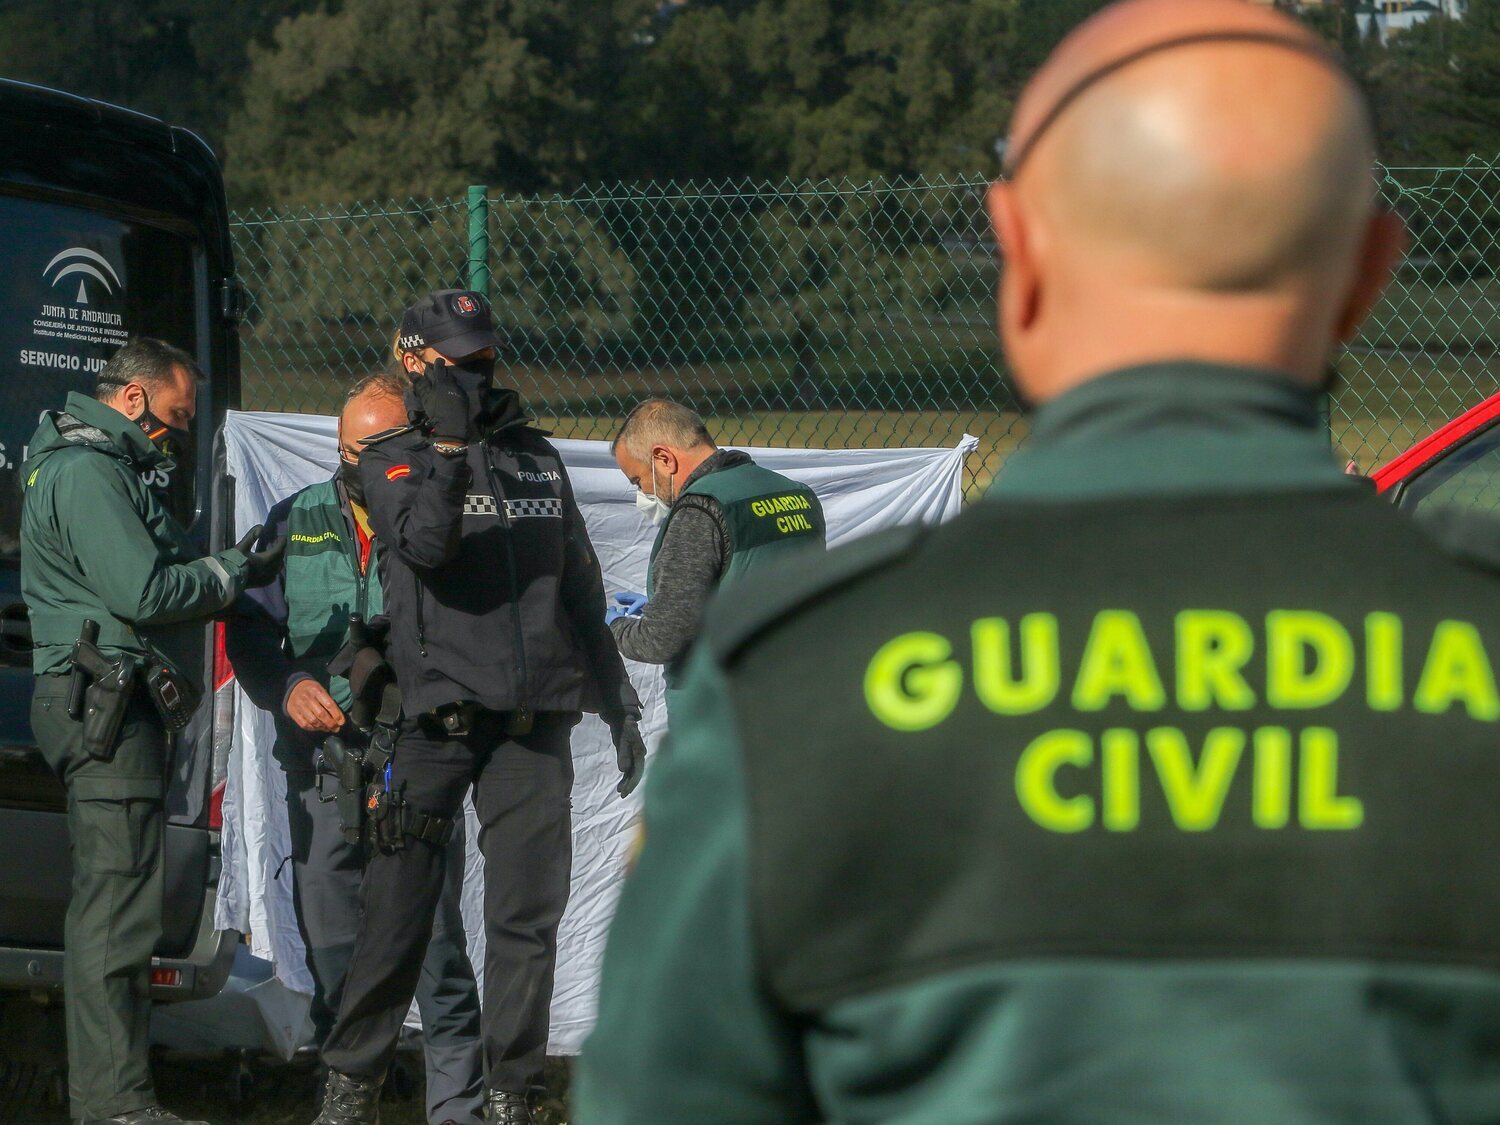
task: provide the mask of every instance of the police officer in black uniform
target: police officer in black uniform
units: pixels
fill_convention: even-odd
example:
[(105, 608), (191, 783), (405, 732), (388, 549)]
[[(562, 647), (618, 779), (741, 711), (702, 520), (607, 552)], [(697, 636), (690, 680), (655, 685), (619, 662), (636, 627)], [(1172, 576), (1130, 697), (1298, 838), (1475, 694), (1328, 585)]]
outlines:
[(598, 713), (611, 727), (622, 775), (620, 795), (629, 795), (644, 769), (645, 748), (637, 727), (641, 706), (607, 626), (601, 573), (559, 454), (527, 417), (516, 391), (492, 386), (498, 343), (488, 302), (479, 293), (447, 289), (427, 295), (403, 316), (396, 350), (412, 379), (410, 426), (370, 440), (359, 462), (372, 527), (383, 548), (381, 574), (391, 626), (388, 652), (402, 693), (403, 716), (391, 766), (377, 786), (372, 816), (381, 827), (382, 849), (370, 862), (363, 889), (363, 916), (339, 1015), (322, 1054), (332, 1073), (319, 1125), (375, 1122), (379, 1086), (412, 997), (442, 884), (444, 846), (472, 786), (485, 864), (486, 946), (483, 1013), (488, 1122), (510, 1125), (532, 1122), (527, 1093), (543, 1071), (558, 927), (568, 896), (570, 868), (571, 731), (585, 711)]

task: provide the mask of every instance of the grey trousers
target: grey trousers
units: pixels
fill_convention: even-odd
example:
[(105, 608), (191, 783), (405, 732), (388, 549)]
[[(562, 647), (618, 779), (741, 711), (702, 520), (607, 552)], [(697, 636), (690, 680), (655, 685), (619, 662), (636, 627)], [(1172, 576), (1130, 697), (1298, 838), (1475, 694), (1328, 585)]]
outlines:
[[(290, 830), (294, 906), (315, 986), (311, 1015), (317, 1044), (321, 1050), (338, 1010), (360, 921), (359, 895), (364, 866), (360, 851), (346, 842), (341, 833), (335, 804), (319, 802), (313, 772), (287, 769), (287, 802)], [(461, 825), (449, 847), (444, 887), (416, 993), (424, 1033), (428, 1121), (433, 1124), (482, 1125), (484, 1085), (479, 996), (465, 940), (459, 901), (465, 863), (465, 840)]]

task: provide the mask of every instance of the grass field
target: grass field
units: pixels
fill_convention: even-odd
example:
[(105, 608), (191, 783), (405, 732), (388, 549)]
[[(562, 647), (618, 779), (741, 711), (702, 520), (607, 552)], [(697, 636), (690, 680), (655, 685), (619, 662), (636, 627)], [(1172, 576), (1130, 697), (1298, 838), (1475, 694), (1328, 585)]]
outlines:
[[(1474, 351), (1465, 355), (1399, 350), (1410, 345), (1380, 334), (1338, 358), (1340, 377), (1330, 421), (1334, 449), (1366, 472), (1385, 462), (1457, 414), (1500, 389), (1500, 364), (1496, 356)], [(705, 409), (710, 430), (722, 445), (817, 448), (952, 447), (966, 432), (978, 438), (979, 446), (966, 465), (965, 497), (978, 497), (1030, 430), (1025, 417), (1012, 409), (991, 405), (976, 393), (973, 408), (849, 409)], [(523, 394), (538, 412), (538, 422), (559, 437), (607, 440), (615, 435), (622, 419), (621, 408), (651, 394), (695, 391), (712, 403), (725, 372), (687, 368), (587, 376), (528, 370), (520, 380)], [(337, 409), (343, 377), (326, 372), (272, 381), (246, 378), (246, 409), (294, 409), (329, 412)], [(571, 405), (561, 410), (546, 410), (549, 400), (565, 385)], [(284, 401), (287, 387), (299, 387), (296, 402)], [(729, 403), (746, 394), (745, 384), (736, 384)]]

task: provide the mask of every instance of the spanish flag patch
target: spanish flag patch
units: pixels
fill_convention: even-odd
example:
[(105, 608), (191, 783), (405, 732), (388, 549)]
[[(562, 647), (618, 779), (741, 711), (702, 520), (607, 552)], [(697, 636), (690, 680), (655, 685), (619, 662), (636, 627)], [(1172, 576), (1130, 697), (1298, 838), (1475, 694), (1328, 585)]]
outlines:
[(411, 468), (409, 464), (394, 466), (386, 471), (387, 478), (392, 481), (410, 474)]

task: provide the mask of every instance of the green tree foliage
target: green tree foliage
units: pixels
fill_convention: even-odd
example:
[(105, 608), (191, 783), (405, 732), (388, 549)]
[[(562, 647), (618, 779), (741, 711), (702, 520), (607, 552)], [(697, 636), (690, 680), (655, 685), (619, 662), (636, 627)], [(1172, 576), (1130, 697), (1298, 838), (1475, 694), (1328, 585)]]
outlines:
[(1375, 101), (1384, 157), (1390, 162), (1406, 164), (1463, 164), (1472, 154), (1489, 160), (1500, 156), (1500, 0), (1472, 0), (1462, 21), (1435, 17), (1396, 36), (1370, 62), (1367, 79)]
[[(0, 74), (100, 97), (198, 129), (224, 154), (236, 204), (293, 204), (457, 193), (469, 182), (527, 194), (584, 182), (987, 175), (1020, 85), (1061, 38), (1106, 0), (505, 0), (9, 0), (0, 0)], [(1453, 162), (1500, 153), (1500, 0), (1472, 0), (1464, 20), (1432, 19), (1383, 43), (1372, 36), (1366, 0), (1340, 0), (1309, 8), (1284, 0), (1341, 50), (1374, 106), (1382, 158), (1395, 163)]]
[(311, 6), (311, 0), (77, 0), (63, 5), (52, 0), (0, 0), (0, 75), (107, 100), (196, 129), (217, 147), (245, 68), (247, 44), (265, 37), (282, 18)]
[(616, 165), (619, 174), (650, 179), (687, 174), (814, 178), (988, 171), (994, 168), (993, 142), (1003, 130), (1020, 77), (1010, 51), (1018, 35), (1017, 0), (728, 0), (688, 4), (671, 17), (624, 87), (620, 131), (628, 137)]
[(652, 0), (347, 0), (338, 10), (321, 9), (286, 20), (277, 27), (272, 45), (252, 49), (242, 108), (232, 119), (228, 137), (230, 181), (239, 199), (287, 203), (451, 194), (476, 181), (523, 192), (574, 182), (595, 166), (606, 146), (608, 131), (603, 111)]

